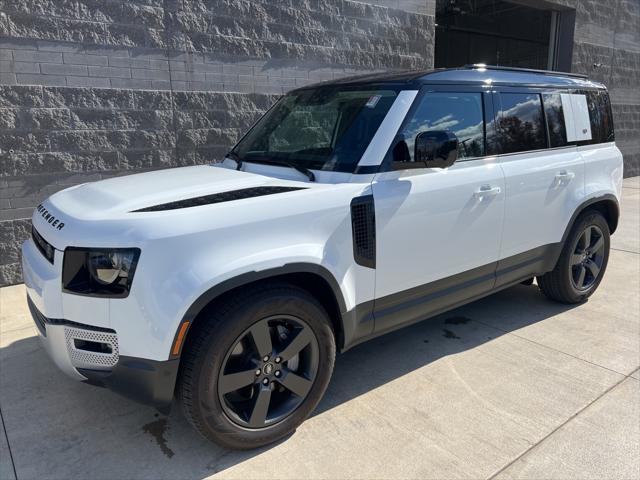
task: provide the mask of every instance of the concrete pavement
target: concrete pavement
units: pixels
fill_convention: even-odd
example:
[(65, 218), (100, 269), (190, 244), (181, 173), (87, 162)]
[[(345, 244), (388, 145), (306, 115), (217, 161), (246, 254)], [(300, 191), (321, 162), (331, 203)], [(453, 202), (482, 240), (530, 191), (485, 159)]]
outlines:
[(38, 342), (26, 307), (23, 286), (0, 288), (0, 407), (4, 429), (0, 429), (0, 478), (33, 478), (152, 479), (168, 478), (201, 479), (214, 475), (226, 478), (599, 478), (640, 479), (640, 182), (638, 177), (625, 180), (622, 223), (613, 238), (609, 269), (597, 293), (584, 305), (569, 307), (550, 302), (533, 286), (518, 286), (443, 315), (361, 345), (339, 357), (328, 393), (315, 413), (291, 437), (274, 446), (251, 452), (230, 452), (206, 442), (194, 432), (176, 408), (166, 417), (102, 389), (74, 383), (53, 367)]

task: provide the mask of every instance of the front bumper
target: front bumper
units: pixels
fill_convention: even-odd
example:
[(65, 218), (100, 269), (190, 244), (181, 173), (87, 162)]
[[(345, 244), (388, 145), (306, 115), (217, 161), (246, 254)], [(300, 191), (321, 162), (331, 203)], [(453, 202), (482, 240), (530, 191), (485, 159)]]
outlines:
[[(58, 319), (49, 319), (40, 312), (27, 295), (27, 300), (31, 314), (38, 330), (40, 339), (53, 361), (61, 370), (74, 379), (93, 385), (104, 387), (138, 402), (154, 406), (163, 411), (167, 411), (173, 399), (179, 364), (179, 359), (160, 361), (122, 356), (118, 356), (116, 332)], [(111, 351), (96, 352), (95, 345), (110, 346)]]
[[(55, 264), (47, 263), (29, 239), (23, 246), (23, 275), (27, 292), (27, 301), (30, 312), (38, 331), (41, 342), (53, 361), (62, 371), (73, 379), (94, 385), (105, 387), (141, 403), (152, 405), (163, 411), (167, 410), (172, 402), (179, 364), (179, 359), (159, 361), (120, 355), (118, 333), (112, 329), (47, 316), (42, 312), (53, 312), (56, 317), (62, 312), (60, 284), (60, 264), (61, 256), (57, 251)], [(92, 318), (98, 312), (91, 311)]]

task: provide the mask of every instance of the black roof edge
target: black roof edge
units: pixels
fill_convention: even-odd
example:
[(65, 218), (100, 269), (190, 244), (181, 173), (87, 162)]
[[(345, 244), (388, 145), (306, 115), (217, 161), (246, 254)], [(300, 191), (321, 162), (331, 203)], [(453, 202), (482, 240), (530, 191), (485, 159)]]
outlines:
[(579, 78), (588, 79), (588, 75), (576, 73), (547, 70), (512, 67), (500, 66), (481, 64), (466, 64), (461, 68), (470, 69), (479, 69), (481, 68), (489, 70), (499, 70), (521, 72), (534, 73), (548, 75), (559, 76), (574, 77)]

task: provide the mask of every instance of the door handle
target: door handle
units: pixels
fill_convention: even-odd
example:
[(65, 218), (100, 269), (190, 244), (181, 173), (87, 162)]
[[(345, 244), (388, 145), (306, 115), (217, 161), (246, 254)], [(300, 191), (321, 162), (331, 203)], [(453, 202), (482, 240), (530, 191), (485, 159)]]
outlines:
[(555, 179), (558, 185), (561, 185), (569, 183), (575, 176), (575, 172), (569, 172), (565, 170), (561, 171), (555, 175)]
[(482, 185), (479, 189), (474, 192), (474, 196), (481, 199), (484, 198), (497, 196), (501, 192), (501, 188), (499, 187), (488, 185)]

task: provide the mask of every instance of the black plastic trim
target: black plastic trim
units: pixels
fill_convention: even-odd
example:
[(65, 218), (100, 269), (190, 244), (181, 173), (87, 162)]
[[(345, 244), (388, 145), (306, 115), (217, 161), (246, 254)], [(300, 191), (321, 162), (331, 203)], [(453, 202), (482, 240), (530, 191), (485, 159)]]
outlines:
[(356, 263), (362, 266), (374, 269), (376, 268), (376, 258), (375, 207), (373, 195), (366, 195), (359, 197), (353, 198), (351, 202), (351, 213), (352, 233), (353, 253)]
[(541, 275), (554, 269), (563, 247), (563, 243), (553, 243), (520, 253), (498, 261), (496, 269), (496, 281), (494, 288), (498, 289), (504, 286), (511, 285), (536, 276)]
[[(343, 314), (344, 322), (351, 322), (351, 327), (344, 326), (345, 332), (353, 332), (350, 336), (345, 333), (345, 343), (343, 351), (370, 339), (414, 323), (421, 321), (492, 294), (500, 290), (517, 284), (532, 277), (546, 273), (554, 268), (562, 248), (562, 243), (555, 243), (540, 247), (445, 278), (357, 305), (354, 309)], [(373, 331), (360, 328), (368, 314), (373, 316), (374, 326)]]
[(46, 325), (56, 325), (67, 326), (81, 329), (107, 333), (116, 333), (114, 329), (107, 328), (84, 324), (63, 319), (48, 318), (37, 308), (28, 294), (27, 295), (27, 301), (28, 307), (37, 327), (44, 336), (46, 336)]
[(187, 208), (226, 202), (239, 200), (305, 189), (304, 187), (276, 186), (260, 186), (224, 192), (175, 201), (134, 210), (130, 213), (143, 212), (154, 212)]
[(27, 294), (27, 304), (31, 315), (37, 328), (42, 336), (46, 337), (46, 324), (48, 323), (48, 319), (40, 312), (31, 299)]
[[(331, 272), (321, 265), (308, 263), (291, 263), (280, 267), (258, 271), (252, 271), (224, 281), (214, 286), (202, 294), (195, 301), (188, 309), (177, 328), (171, 345), (174, 345), (181, 326), (184, 322), (190, 322), (189, 328), (185, 335), (188, 335), (189, 331), (193, 326), (193, 321), (208, 304), (225, 293), (242, 286), (261, 280), (291, 274), (297, 274), (306, 273), (318, 275), (328, 284), (332, 291), (338, 306), (341, 316), (346, 312), (346, 304), (339, 285)], [(177, 355), (170, 355), (170, 358), (179, 358), (182, 352)], [(338, 321), (343, 322), (341, 317)]]
[(617, 227), (619, 218), (620, 210), (618, 199), (612, 194), (604, 194), (598, 196), (592, 197), (580, 204), (573, 214), (565, 229), (562, 239), (562, 243), (565, 242), (574, 223), (577, 218), (584, 210), (593, 205), (600, 202), (605, 201), (613, 202), (615, 206), (615, 214), (613, 219), (613, 224), (610, 228), (610, 233), (613, 234)]
[(96, 386), (105, 387), (123, 396), (143, 404), (151, 405), (164, 412), (168, 411), (173, 400), (179, 365), (179, 359), (160, 361), (124, 356), (120, 356), (117, 365), (110, 371), (93, 370), (77, 368), (78, 372), (87, 378), (86, 383)]
[(496, 261), (483, 266), (406, 290), (382, 297), (375, 300), (374, 314), (375, 320), (375, 333), (393, 330), (404, 324), (409, 324), (445, 310), (463, 300), (490, 292), (494, 286), (495, 280)]

